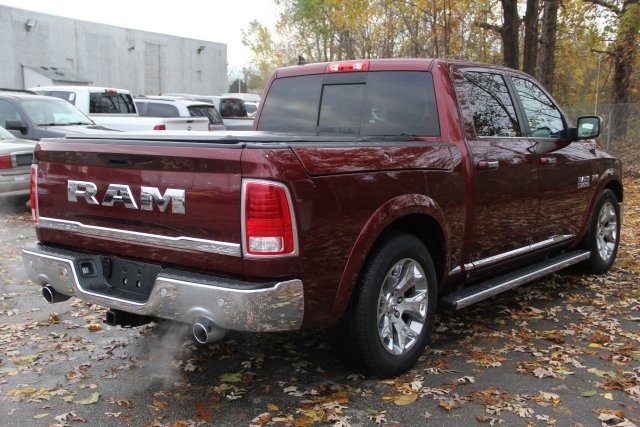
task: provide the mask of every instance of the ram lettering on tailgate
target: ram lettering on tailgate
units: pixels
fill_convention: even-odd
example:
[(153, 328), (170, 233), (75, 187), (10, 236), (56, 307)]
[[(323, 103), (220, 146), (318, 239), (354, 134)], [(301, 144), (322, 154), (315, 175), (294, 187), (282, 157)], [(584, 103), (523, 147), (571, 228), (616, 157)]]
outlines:
[(78, 202), (78, 198), (83, 199), (89, 204), (107, 206), (114, 206), (115, 203), (123, 203), (125, 207), (132, 209), (137, 209), (153, 211), (154, 200), (160, 212), (165, 212), (170, 202), (172, 206), (171, 213), (184, 214), (186, 210), (186, 191), (183, 189), (173, 189), (169, 188), (161, 195), (159, 188), (142, 186), (140, 189), (139, 206), (129, 185), (121, 184), (109, 184), (109, 185), (100, 203), (96, 197), (99, 189), (95, 183), (84, 181), (68, 180), (67, 185), (67, 199), (71, 202)]

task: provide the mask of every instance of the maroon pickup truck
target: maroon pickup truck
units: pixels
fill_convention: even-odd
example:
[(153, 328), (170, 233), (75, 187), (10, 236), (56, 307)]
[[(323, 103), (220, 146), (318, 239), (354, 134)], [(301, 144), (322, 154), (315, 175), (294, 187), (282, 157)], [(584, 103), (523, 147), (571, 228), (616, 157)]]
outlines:
[(38, 241), (23, 248), (27, 272), (51, 303), (75, 297), (110, 308), (106, 319), (109, 324), (137, 325), (157, 318), (193, 324), (193, 337), (200, 345), (222, 338), (227, 330), (272, 331), (328, 327), (337, 352), (369, 373), (389, 377), (409, 369), (421, 355), (429, 338), (437, 307), (459, 309), (578, 262), (588, 272), (605, 273), (613, 264), (619, 242), (623, 191), (620, 162), (600, 150), (593, 139), (600, 134), (600, 119), (593, 116), (580, 117), (575, 128), (546, 91), (528, 75), (497, 66), (431, 59), (388, 59), (301, 65), (277, 70), (268, 84), (252, 132), (127, 135), (41, 141), (37, 147), (32, 172), (32, 206)]

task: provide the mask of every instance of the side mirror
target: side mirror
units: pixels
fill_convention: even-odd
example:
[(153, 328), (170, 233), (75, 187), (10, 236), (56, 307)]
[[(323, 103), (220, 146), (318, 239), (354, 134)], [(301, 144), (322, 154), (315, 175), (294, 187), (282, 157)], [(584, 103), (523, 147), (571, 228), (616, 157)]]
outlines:
[(598, 137), (600, 135), (602, 119), (597, 116), (582, 116), (578, 118), (577, 128), (572, 129), (572, 137), (571, 139), (575, 140), (590, 139)]
[(21, 121), (17, 120), (13, 121), (7, 120), (5, 124), (5, 129), (10, 130), (20, 131), (22, 134), (26, 134), (28, 129), (28, 128), (27, 124)]

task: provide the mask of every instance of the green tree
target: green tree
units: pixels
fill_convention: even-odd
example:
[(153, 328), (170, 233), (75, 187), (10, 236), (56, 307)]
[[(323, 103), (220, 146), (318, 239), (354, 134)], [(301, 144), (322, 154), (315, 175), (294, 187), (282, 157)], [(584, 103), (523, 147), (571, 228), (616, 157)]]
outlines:
[(237, 78), (231, 83), (230, 83), (228, 91), (230, 93), (245, 93), (249, 92), (248, 86), (246, 81), (239, 78)]

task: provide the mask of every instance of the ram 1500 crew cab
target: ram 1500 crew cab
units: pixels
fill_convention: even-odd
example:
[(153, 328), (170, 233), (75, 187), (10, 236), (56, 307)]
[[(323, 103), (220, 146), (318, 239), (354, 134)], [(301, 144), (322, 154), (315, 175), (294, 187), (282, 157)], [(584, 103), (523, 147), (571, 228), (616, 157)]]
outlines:
[(145, 136), (118, 136), (39, 142), (32, 171), (32, 207), (38, 241), (22, 249), (28, 273), (51, 303), (73, 296), (109, 307), (108, 322), (115, 324), (162, 318), (193, 324), (193, 337), (202, 344), (222, 337), (227, 330), (266, 331), (329, 328), (336, 350), (366, 371), (381, 376), (393, 376), (412, 367), (428, 342), (438, 305), (457, 310), (575, 263), (592, 273), (605, 273), (614, 262), (619, 241), (623, 190), (620, 162), (601, 150), (593, 139), (600, 133), (600, 118), (586, 115), (572, 124), (546, 90), (527, 74), (498, 66), (433, 59), (389, 59), (310, 64), (278, 69), (268, 83), (254, 123), (255, 132)]

